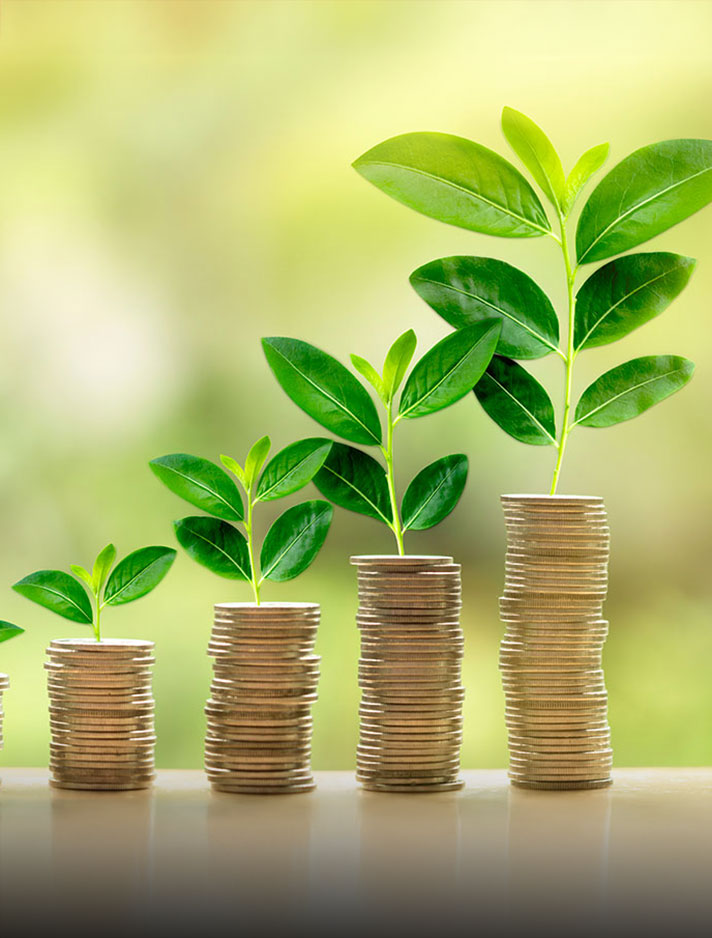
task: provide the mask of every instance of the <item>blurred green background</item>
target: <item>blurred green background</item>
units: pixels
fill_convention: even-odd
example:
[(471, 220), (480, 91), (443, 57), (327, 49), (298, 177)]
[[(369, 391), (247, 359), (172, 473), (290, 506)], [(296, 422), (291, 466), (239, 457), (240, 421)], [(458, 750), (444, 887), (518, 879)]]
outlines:
[[(498, 125), (504, 103), (527, 112), (549, 132), (569, 168), (584, 149), (610, 139), (612, 165), (633, 149), (665, 137), (712, 137), (712, 4), (705, 2), (171, 2), (43, 2), (4, 0), (0, 24), (0, 309), (3, 323), (0, 379), (3, 617), (27, 627), (26, 637), (0, 647), (0, 668), (12, 677), (6, 703), (5, 765), (44, 765), (48, 757), (44, 649), (50, 639), (82, 631), (10, 592), (10, 584), (33, 569), (89, 562), (109, 539), (124, 553), (148, 543), (174, 543), (170, 523), (183, 506), (149, 474), (147, 460), (170, 451), (241, 455), (265, 431), (279, 447), (318, 428), (283, 395), (262, 358), (260, 335), (297, 335), (344, 359), (351, 350), (380, 362), (393, 337), (413, 325), (424, 349), (448, 329), (409, 288), (407, 276), (418, 264), (451, 253), (498, 256), (526, 269), (560, 305), (563, 300), (561, 261), (551, 241), (492, 239), (435, 223), (388, 200), (349, 168), (354, 157), (386, 137), (412, 130), (438, 130), (469, 136), (509, 156)], [(690, 388), (637, 421), (606, 431), (578, 430), (570, 443), (560, 491), (604, 495), (613, 531), (606, 666), (617, 764), (702, 764), (712, 762), (712, 537), (710, 533), (712, 396), (712, 208), (649, 244), (700, 258), (692, 283), (668, 312), (629, 337), (579, 358), (577, 389), (626, 357), (666, 352), (692, 356), (699, 370)], [(469, 397), (442, 414), (401, 428), (400, 484), (437, 455), (463, 450), (472, 459), (469, 484), (458, 511), (436, 530), (410, 535), (410, 551), (453, 553), (464, 567), (466, 650), (466, 767), (504, 765), (506, 747), (497, 663), (504, 543), (499, 493), (547, 490), (554, 453), (520, 445), (503, 434)], [(250, 598), (247, 586), (219, 579), (180, 554), (168, 579), (152, 597), (106, 614), (105, 635), (155, 638), (159, 765), (199, 766), (210, 663), (206, 651), (213, 602)], [(338, 511), (325, 551), (302, 579), (266, 589), (266, 600), (318, 600), (323, 604), (321, 693), (315, 714), (315, 766), (352, 767), (357, 728), (355, 578), (348, 554), (391, 551), (390, 533), (370, 520)], [(560, 399), (562, 368), (553, 357), (535, 368)]]

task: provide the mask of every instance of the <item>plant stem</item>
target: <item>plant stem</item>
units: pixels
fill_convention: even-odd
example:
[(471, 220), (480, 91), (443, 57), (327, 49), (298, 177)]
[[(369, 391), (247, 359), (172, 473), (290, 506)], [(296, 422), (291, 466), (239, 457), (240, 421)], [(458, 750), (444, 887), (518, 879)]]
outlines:
[(391, 527), (396, 539), (399, 555), (403, 556), (405, 552), (402, 527), (396, 495), (394, 471), (393, 442), (393, 436), (394, 424), (392, 410), (392, 400), (387, 403), (387, 441), (386, 448), (382, 447), (387, 469), (387, 480), (393, 519)]
[(253, 526), (252, 519), (254, 503), (252, 497), (252, 485), (247, 488), (246, 494), (247, 498), (247, 517), (244, 523), (247, 539), (251, 573), (251, 581), (256, 605), (260, 606), (260, 586), (255, 565), (253, 538)]
[(94, 626), (93, 625), (96, 640), (99, 642), (101, 641), (101, 634), (100, 627), (101, 611), (103, 607), (100, 601), (99, 594), (95, 594), (96, 610), (96, 618)]
[(571, 427), (569, 425), (569, 416), (571, 407), (573, 367), (575, 358), (574, 343), (574, 323), (575, 307), (574, 284), (577, 268), (572, 268), (566, 233), (564, 216), (559, 212), (559, 220), (561, 232), (561, 245), (567, 281), (568, 316), (567, 352), (564, 359), (565, 369), (565, 385), (564, 406), (557, 458), (550, 491), (550, 495), (556, 494), (557, 487), (566, 446)]

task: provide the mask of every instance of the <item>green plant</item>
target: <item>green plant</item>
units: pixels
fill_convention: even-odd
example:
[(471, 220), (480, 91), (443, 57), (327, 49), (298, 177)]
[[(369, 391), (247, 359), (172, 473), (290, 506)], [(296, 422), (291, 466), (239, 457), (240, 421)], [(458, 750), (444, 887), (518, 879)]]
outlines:
[[(534, 189), (515, 167), (492, 150), (464, 138), (440, 133), (408, 133), (385, 141), (362, 155), (353, 164), (358, 172), (391, 197), (429, 217), (476, 232), (508, 238), (550, 237), (561, 250), (567, 295), (567, 334), (560, 346), (558, 318), (548, 297), (527, 274), (498, 259), (468, 256), (445, 257), (419, 267), (409, 278), (416, 292), (457, 330), (485, 318), (500, 317), (503, 326), (496, 355), (474, 391), (486, 412), (507, 433), (526, 444), (555, 446), (557, 452), (551, 488), (555, 494), (569, 435), (575, 426), (605, 427), (633, 418), (678, 390), (690, 380), (694, 367), (686, 358), (667, 355), (635, 358), (601, 375), (581, 394), (572, 417), (574, 364), (580, 352), (615, 341), (661, 313), (686, 286), (696, 262), (691, 258), (664, 252), (648, 252), (616, 257), (594, 271), (576, 291), (576, 276), (582, 267), (626, 252), (693, 214), (712, 200), (712, 140), (669, 140), (643, 147), (626, 157), (601, 180), (580, 211), (575, 234), (575, 257), (569, 245), (571, 212), (585, 184), (604, 164), (610, 147), (606, 143), (585, 151), (567, 177), (551, 141), (531, 119), (510, 108), (503, 109), (502, 126), (506, 138), (552, 206), (558, 228), (557, 235)], [(558, 436), (553, 403), (543, 386), (517, 361), (538, 358), (555, 353), (564, 365), (563, 407)]]
[(0, 620), (0, 643), (7, 641), (18, 636), (24, 632), (25, 630), (5, 620)]
[(108, 544), (97, 556), (91, 573), (81, 565), (69, 565), (74, 577), (61, 570), (40, 570), (25, 577), (13, 585), (14, 590), (29, 599), (72, 621), (92, 626), (97, 641), (101, 641), (101, 614), (104, 607), (121, 605), (137, 600), (152, 591), (167, 574), (176, 556), (175, 549), (161, 546), (149, 546), (132, 552), (114, 566), (116, 550), (113, 544)]
[[(186, 454), (171, 454), (150, 461), (150, 469), (174, 493), (212, 517), (192, 516), (173, 522), (177, 538), (191, 558), (223, 577), (251, 581), (255, 603), (260, 604), (260, 588), (265, 579), (282, 582), (295, 578), (312, 563), (325, 541), (333, 515), (333, 508), (324, 500), (312, 500), (292, 506), (276, 519), (266, 534), (261, 548), (259, 569), (256, 560), (253, 514), (257, 504), (282, 498), (303, 488), (321, 468), (331, 448), (331, 441), (321, 438), (309, 438), (291, 444), (276, 454), (264, 468), (271, 446), (270, 437), (264, 436), (249, 449), (243, 468), (233, 457), (221, 455), (221, 462), (237, 479), (245, 495), (247, 507), (246, 513), (241, 492), (229, 474), (208, 459)], [(244, 536), (233, 524), (241, 522), (245, 532)]]
[(388, 351), (381, 374), (369, 362), (357, 355), (350, 356), (354, 367), (374, 389), (385, 410), (386, 426), (385, 442), (380, 418), (369, 392), (348, 369), (331, 356), (306, 342), (284, 337), (263, 338), (262, 342), (267, 361), (284, 391), (303, 410), (330, 431), (351, 442), (380, 447), (385, 466), (358, 448), (336, 442), (314, 481), (318, 489), (336, 505), (375, 518), (392, 529), (400, 555), (404, 554), (404, 531), (429, 529), (449, 514), (457, 504), (466, 482), (468, 462), (462, 453), (438, 459), (418, 473), (407, 488), (399, 511), (396, 493), (394, 462), (394, 429), (401, 420), (425, 416), (449, 406), (467, 394), (485, 371), (497, 345), (502, 323), (485, 319), (442, 339), (417, 362), (406, 380), (397, 404), (395, 399), (414, 355), (417, 338), (411, 329), (399, 337)]

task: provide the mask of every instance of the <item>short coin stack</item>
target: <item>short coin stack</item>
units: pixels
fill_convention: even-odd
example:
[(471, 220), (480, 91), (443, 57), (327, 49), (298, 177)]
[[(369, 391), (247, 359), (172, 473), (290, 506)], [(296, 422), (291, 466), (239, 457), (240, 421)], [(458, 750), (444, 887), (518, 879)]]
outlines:
[(506, 720), (509, 734), (510, 778), (516, 786), (534, 789), (589, 789), (609, 786), (612, 755), (601, 655), (609, 624), (602, 618), (602, 604), (606, 595), (610, 529), (601, 497), (507, 495), (502, 497), (507, 533), (505, 590), (500, 602), (501, 617), (506, 629), (500, 651), (500, 664), (506, 700)]
[(248, 794), (283, 794), (309, 791), (315, 787), (311, 769), (312, 704), (316, 700), (319, 675), (319, 657), (313, 653), (320, 617), (320, 606), (308, 603), (228, 603), (216, 605), (212, 634), (208, 652), (215, 660), (211, 696), (206, 705), (207, 729), (205, 748), (205, 768), (214, 790)]
[(4, 742), (3, 731), (3, 724), (4, 712), (2, 704), (2, 699), (4, 691), (9, 687), (9, 680), (7, 674), (0, 674), (0, 750), (2, 750)]
[(48, 673), (51, 737), (50, 752), (51, 784), (58, 788), (97, 790), (130, 790), (150, 787), (154, 778), (154, 703), (151, 686), (151, 671), (154, 643), (150, 641), (62, 639), (51, 641), (45, 666)]
[(350, 560), (358, 569), (359, 606), (357, 620), (361, 635), (361, 655), (359, 665), (359, 682), (362, 692), (360, 708), (360, 737), (357, 754), (357, 778), (367, 790), (395, 792), (433, 792), (460, 789), (464, 783), (459, 776), (464, 689), (460, 681), (464, 640), (459, 620), (461, 605), (461, 567), (450, 557), (410, 556), (354, 556)]

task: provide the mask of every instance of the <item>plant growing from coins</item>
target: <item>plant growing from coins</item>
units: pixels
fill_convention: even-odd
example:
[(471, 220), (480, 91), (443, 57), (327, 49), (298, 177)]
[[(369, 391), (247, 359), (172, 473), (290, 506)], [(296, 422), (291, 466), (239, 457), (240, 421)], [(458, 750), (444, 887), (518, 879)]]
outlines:
[[(324, 500), (311, 500), (290, 507), (273, 522), (264, 539), (257, 564), (254, 524), (254, 511), (259, 504), (282, 498), (299, 490), (309, 483), (322, 466), (332, 446), (331, 441), (321, 438), (309, 438), (291, 444), (280, 451), (265, 465), (271, 446), (270, 437), (264, 436), (251, 447), (242, 466), (231, 456), (221, 455), (220, 460), (232, 476), (210, 460), (187, 454), (171, 454), (151, 460), (150, 469), (174, 493), (205, 512), (208, 516), (190, 516), (174, 522), (176, 537), (191, 558), (222, 577), (250, 581), (255, 602), (259, 606), (261, 587), (265, 580), (284, 582), (297, 577), (314, 561), (326, 538), (333, 515), (333, 508)], [(242, 524), (244, 534), (236, 528), (235, 524)]]
[(176, 549), (160, 546), (148, 546), (130, 553), (115, 565), (117, 553), (113, 544), (108, 544), (97, 556), (91, 571), (78, 564), (69, 565), (74, 576), (60, 570), (41, 570), (30, 574), (13, 585), (14, 590), (25, 597), (67, 619), (92, 627), (97, 642), (101, 642), (101, 614), (105, 607), (123, 605), (143, 597), (153, 590), (167, 574), (176, 556)]
[[(444, 338), (421, 357), (405, 380), (417, 343), (414, 331), (408, 330), (395, 341), (387, 353), (381, 374), (364, 358), (351, 354), (352, 365), (374, 389), (385, 412), (386, 438), (375, 404), (365, 387), (346, 367), (325, 352), (301, 340), (282, 337), (263, 338), (262, 342), (266, 358), (277, 380), (293, 402), (331, 432), (351, 442), (380, 448), (384, 463), (355, 447), (336, 442), (314, 480), (318, 489), (337, 506), (372, 517), (388, 526), (394, 535), (399, 554), (404, 555), (404, 533), (409, 530), (423, 530), (438, 524), (455, 508), (464, 488), (469, 463), (463, 453), (443, 457), (423, 468), (408, 485), (399, 508), (396, 490), (394, 460), (394, 430), (401, 421), (426, 416), (453, 404), (467, 394), (484, 373), (497, 345), (502, 324), (496, 320), (482, 320)], [(396, 397), (405, 378), (402, 392)]]
[[(416, 269), (409, 279), (415, 291), (456, 330), (495, 316), (503, 323), (497, 352), (474, 392), (486, 412), (504, 431), (523, 443), (556, 447), (551, 494), (556, 492), (569, 435), (575, 427), (609, 427), (637, 416), (686, 385), (695, 367), (688, 359), (673, 355), (642, 356), (616, 366), (587, 386), (573, 407), (573, 370), (580, 352), (619, 340), (661, 313), (685, 287), (696, 264), (692, 258), (668, 252), (643, 252), (618, 256), (692, 215), (712, 200), (712, 141), (693, 139), (668, 140), (640, 148), (619, 162), (598, 184), (580, 211), (575, 233), (575, 254), (570, 247), (571, 213), (585, 185), (604, 164), (610, 145), (601, 144), (586, 151), (566, 177), (561, 160), (549, 139), (535, 123), (518, 111), (506, 107), (501, 118), (504, 135), (553, 208), (558, 234), (532, 186), (512, 164), (488, 148), (464, 138), (443, 133), (409, 133), (386, 140), (359, 157), (353, 164), (358, 172), (392, 198), (431, 218), (476, 232), (507, 238), (548, 237), (557, 244), (562, 256), (567, 296), (567, 334), (560, 345), (558, 319), (549, 297), (527, 274), (503, 261), (490, 257), (456, 256), (437, 259)], [(557, 436), (554, 406), (546, 390), (517, 360), (538, 359), (553, 353), (561, 359), (564, 369), (563, 407)], [(576, 289), (576, 278), (581, 269), (600, 260), (605, 262)]]

